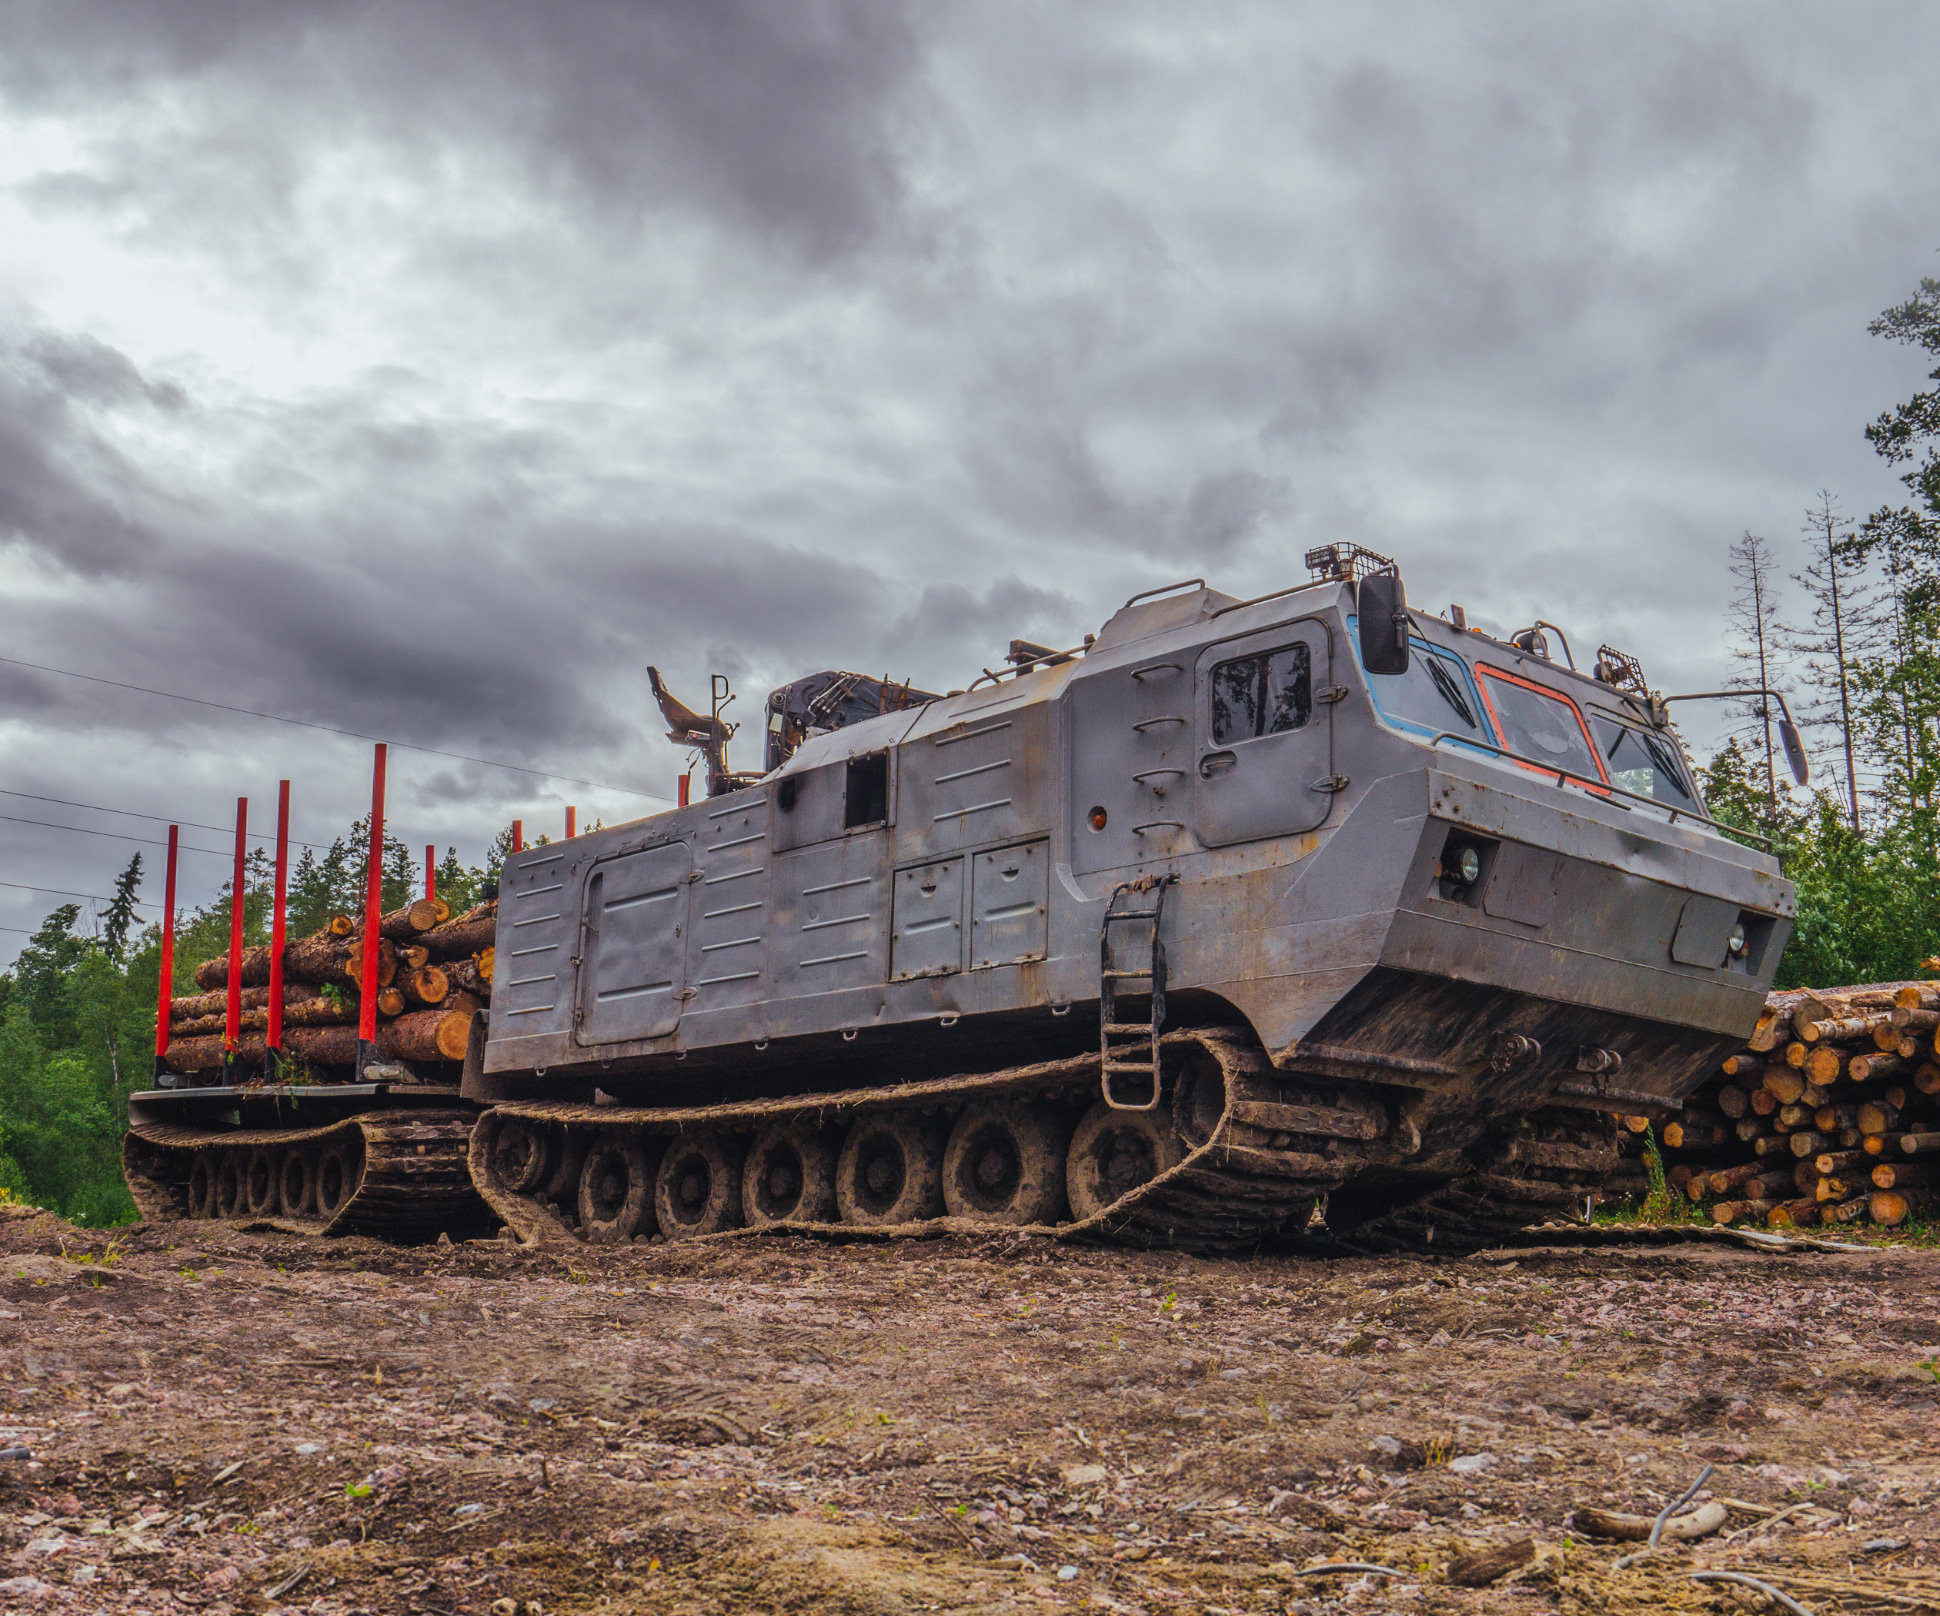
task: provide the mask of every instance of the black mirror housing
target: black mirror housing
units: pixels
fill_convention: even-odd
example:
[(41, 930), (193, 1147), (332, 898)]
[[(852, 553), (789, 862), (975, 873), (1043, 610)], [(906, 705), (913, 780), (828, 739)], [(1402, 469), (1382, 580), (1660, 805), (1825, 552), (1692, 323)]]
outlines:
[(1368, 674), (1388, 675), (1406, 673), (1410, 665), (1410, 647), (1404, 583), (1398, 572), (1372, 574), (1358, 582), (1358, 620), (1361, 660)]

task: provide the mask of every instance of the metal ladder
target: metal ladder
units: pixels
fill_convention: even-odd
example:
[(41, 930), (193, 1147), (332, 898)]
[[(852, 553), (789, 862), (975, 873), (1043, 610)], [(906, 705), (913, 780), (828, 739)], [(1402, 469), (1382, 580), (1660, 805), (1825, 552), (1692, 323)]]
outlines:
[[(1160, 1037), (1165, 1018), (1166, 961), (1161, 929), (1165, 891), (1175, 877), (1168, 875), (1162, 878), (1142, 877), (1114, 888), (1101, 924), (1101, 1092), (1107, 1108), (1125, 1111), (1149, 1111), (1157, 1108), (1160, 1097)], [(1120, 967), (1114, 953), (1114, 927), (1150, 925), (1150, 961), (1135, 968)], [(1118, 1021), (1116, 1003), (1120, 984), (1150, 984), (1150, 1023)], [(1114, 1078), (1143, 1077), (1150, 1088), (1142, 1100), (1123, 1098), (1114, 1089)], [(1149, 907), (1138, 901), (1150, 895)]]

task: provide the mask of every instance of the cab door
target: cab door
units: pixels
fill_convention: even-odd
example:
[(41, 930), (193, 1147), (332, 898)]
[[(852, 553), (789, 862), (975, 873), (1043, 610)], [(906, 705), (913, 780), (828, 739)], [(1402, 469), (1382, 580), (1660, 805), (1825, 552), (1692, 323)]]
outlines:
[(1334, 708), (1331, 631), (1323, 621), (1307, 619), (1215, 644), (1199, 654), (1195, 669), (1195, 759), (1193, 785), (1194, 828), (1203, 844), (1219, 846), (1317, 829), (1328, 818), (1338, 784), (1334, 777), (1332, 725)]

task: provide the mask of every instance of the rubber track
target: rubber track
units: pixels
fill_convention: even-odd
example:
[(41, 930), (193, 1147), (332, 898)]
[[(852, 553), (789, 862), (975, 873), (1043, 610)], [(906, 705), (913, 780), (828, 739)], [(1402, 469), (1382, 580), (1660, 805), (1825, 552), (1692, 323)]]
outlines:
[(1451, 1181), (1426, 1196), (1341, 1234), (1342, 1242), (1355, 1250), (1381, 1254), (1464, 1256), (1503, 1245), (1527, 1227), (1561, 1219), (1581, 1221), (1581, 1209), (1617, 1164), (1616, 1119), (1592, 1113), (1551, 1109), (1534, 1113), (1527, 1138), (1542, 1143), (1574, 1147), (1585, 1158), (1579, 1163), (1525, 1168), (1509, 1159), (1518, 1141), (1504, 1142), (1491, 1166)]
[(321, 1128), (212, 1130), (171, 1123), (133, 1125), (123, 1140), (124, 1173), (141, 1215), (146, 1221), (207, 1221), (188, 1211), (186, 1185), (194, 1156), (202, 1150), (300, 1146), (314, 1149), (358, 1139), (362, 1147), (362, 1166), (355, 1189), (339, 1212), (329, 1220), (241, 1214), (226, 1221), (309, 1235), (362, 1235), (403, 1243), (434, 1239), (441, 1232), (470, 1228), (488, 1221), (489, 1214), (471, 1183), (466, 1160), (476, 1116), (472, 1111), (398, 1110), (367, 1112)]
[[(1231, 1119), (1234, 1101), (1273, 1090), (1279, 1079), (1243, 1033), (1178, 1031), (1164, 1037), (1172, 1048), (1199, 1047), (1218, 1061), (1225, 1079), (1226, 1109), (1213, 1133), (1173, 1168), (1142, 1185), (1090, 1219), (1055, 1225), (1003, 1225), (946, 1218), (890, 1227), (788, 1221), (702, 1237), (719, 1239), (788, 1232), (847, 1239), (901, 1238), (948, 1232), (1036, 1235), (1216, 1253), (1251, 1249), (1291, 1220), (1303, 1221), (1320, 1195), (1341, 1182), (1359, 1163), (1317, 1154), (1326, 1141), (1312, 1141), (1309, 1149), (1269, 1148), (1263, 1134)], [(864, 1108), (931, 1106), (1009, 1093), (1098, 1087), (1098, 1056), (1088, 1055), (992, 1072), (875, 1089), (687, 1108), (600, 1107), (540, 1102), (503, 1104), (488, 1112), (471, 1138), (471, 1172), (482, 1196), (519, 1238), (529, 1244), (578, 1238), (564, 1220), (535, 1197), (508, 1191), (491, 1161), (498, 1120), (514, 1116), (540, 1122), (639, 1127), (672, 1133), (688, 1129), (769, 1123), (802, 1115), (831, 1120)]]

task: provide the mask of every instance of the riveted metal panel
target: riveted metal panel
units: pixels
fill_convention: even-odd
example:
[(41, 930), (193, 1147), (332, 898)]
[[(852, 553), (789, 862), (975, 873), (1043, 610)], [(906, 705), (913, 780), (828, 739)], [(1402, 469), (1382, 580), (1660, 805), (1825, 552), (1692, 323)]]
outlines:
[(887, 974), (889, 900), (884, 861), (886, 841), (880, 829), (800, 851), (776, 861), (773, 873), (774, 910), (772, 963), (776, 997), (783, 999), (884, 982)]
[(962, 969), (963, 955), (964, 859), (957, 856), (895, 872), (893, 904), (892, 981), (952, 974)]
[(1048, 935), (1049, 841), (1038, 841), (975, 855), (972, 874), (972, 908), (971, 967), (975, 969), (1040, 960), (1046, 956)]
[(685, 982), (685, 932), (692, 860), (689, 845), (679, 842), (595, 863), (586, 886), (578, 1015), (580, 1041), (600, 1044), (671, 1034), (680, 1020)]
[(769, 798), (766, 789), (753, 788), (718, 799), (707, 811), (695, 845), (696, 881), (692, 898), (687, 987), (691, 989), (690, 1008), (698, 1013), (754, 1002), (767, 996), (764, 981), (769, 915)]
[(496, 943), (493, 1018), (511, 1036), (522, 1037), (570, 1028), (573, 1003), (573, 944), (579, 919), (576, 886), (566, 849), (514, 858), (502, 878)]

